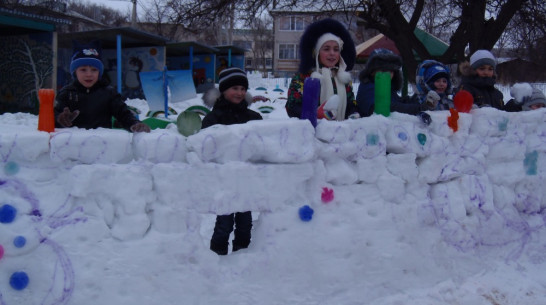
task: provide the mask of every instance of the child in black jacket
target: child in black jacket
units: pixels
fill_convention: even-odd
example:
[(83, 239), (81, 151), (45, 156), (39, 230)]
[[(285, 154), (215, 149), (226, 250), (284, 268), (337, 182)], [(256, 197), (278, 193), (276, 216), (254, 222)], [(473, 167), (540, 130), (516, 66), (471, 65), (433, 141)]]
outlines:
[(104, 128), (112, 128), (112, 116), (127, 130), (134, 132), (150, 132), (150, 128), (145, 124), (139, 121), (122, 100), (121, 95), (103, 79), (103, 64), (100, 58), (100, 49), (95, 41), (87, 45), (76, 44), (70, 67), (70, 72), (75, 78), (72, 83), (62, 88), (56, 98), (54, 110), (56, 123), (56, 127), (70, 127), (74, 126), (87, 129)]
[(504, 110), (504, 106), (503, 93), (494, 87), (496, 80), (495, 72), (497, 61), (493, 54), (487, 50), (477, 50), (470, 58), (470, 62), (464, 62), (459, 65), (459, 70), (462, 76), (461, 83), (457, 91), (464, 90), (469, 91), (472, 95), (474, 99), (474, 107), (493, 107), (500, 110)]
[[(219, 90), (215, 88), (208, 91), (202, 96), (206, 106), (213, 107), (211, 112), (205, 116), (202, 122), (202, 128), (206, 128), (213, 125), (218, 124), (228, 125), (245, 123), (252, 120), (261, 120), (262, 118), (260, 114), (249, 109), (248, 106), (253, 99), (247, 94), (248, 84), (248, 80), (244, 71), (238, 68), (228, 68), (221, 71), (219, 75)], [(227, 215), (218, 215), (210, 245), (210, 249), (220, 255), (227, 255), (229, 242), (229, 237), (235, 224), (234, 239), (232, 242), (232, 251), (247, 248), (251, 240), (252, 217), (250, 210), (245, 212), (238, 212)]]

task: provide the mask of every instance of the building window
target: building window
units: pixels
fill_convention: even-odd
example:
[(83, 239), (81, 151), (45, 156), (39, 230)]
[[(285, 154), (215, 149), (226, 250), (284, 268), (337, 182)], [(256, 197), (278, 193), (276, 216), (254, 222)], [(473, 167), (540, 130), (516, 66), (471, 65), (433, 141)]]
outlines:
[(250, 41), (235, 40), (234, 42), (233, 40), (233, 45), (234, 45), (243, 49), (247, 50), (247, 51), (252, 49), (252, 42)]
[(279, 44), (279, 59), (298, 59), (299, 55), (298, 54), (298, 45), (296, 44)]
[(246, 62), (245, 66), (250, 67), (248, 66), (252, 66), (252, 58), (246, 58)]
[(285, 31), (303, 31), (305, 27), (305, 22), (303, 18), (304, 17), (290, 16), (282, 16), (280, 20), (280, 30)]
[(265, 66), (268, 67), (272, 67), (272, 58), (266, 58), (265, 61)]

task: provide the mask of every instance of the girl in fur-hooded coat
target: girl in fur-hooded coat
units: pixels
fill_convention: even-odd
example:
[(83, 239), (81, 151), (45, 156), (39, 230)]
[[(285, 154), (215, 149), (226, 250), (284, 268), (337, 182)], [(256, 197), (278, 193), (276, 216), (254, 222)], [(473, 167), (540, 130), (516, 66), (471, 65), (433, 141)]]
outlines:
[(402, 66), (402, 58), (388, 49), (379, 48), (372, 51), (364, 69), (359, 75), (360, 83), (357, 94), (356, 100), (359, 113), (361, 117), (366, 117), (370, 116), (374, 113), (375, 105), (375, 73), (379, 71), (388, 72), (392, 72), (391, 87), (391, 111), (415, 115), (419, 114), (423, 111), (428, 110), (432, 110), (434, 108), (425, 103), (421, 104), (416, 102), (413, 103), (407, 99), (403, 100), (397, 93), (401, 88), (403, 79), (401, 70)]
[(470, 62), (466, 61), (459, 65), (459, 70), (462, 76), (460, 85), (457, 91), (465, 90), (471, 93), (474, 99), (473, 104), (474, 102), (475, 107), (493, 107), (500, 110), (504, 110), (504, 105), (503, 94), (497, 89), (494, 86), (496, 82), (495, 70), (496, 66), (496, 59), (488, 50), (477, 50), (470, 58)]
[[(332, 96), (337, 95), (339, 100), (335, 110), (336, 115), (334, 119), (340, 121), (345, 119), (355, 111), (355, 100), (352, 85), (352, 78), (349, 71), (353, 68), (356, 56), (356, 51), (354, 43), (351, 36), (343, 24), (333, 19), (327, 18), (316, 22), (309, 25), (303, 34), (300, 41), (300, 62), (298, 71), (294, 76), (289, 87), (286, 109), (289, 116), (300, 118), (302, 109), (303, 85), (306, 78), (311, 77), (320, 79), (321, 90), (320, 97), (317, 106), (322, 105), (328, 101)], [(337, 42), (339, 59), (333, 67), (328, 67), (332, 63), (323, 63), (320, 59), (320, 50), (322, 46), (331, 41)]]

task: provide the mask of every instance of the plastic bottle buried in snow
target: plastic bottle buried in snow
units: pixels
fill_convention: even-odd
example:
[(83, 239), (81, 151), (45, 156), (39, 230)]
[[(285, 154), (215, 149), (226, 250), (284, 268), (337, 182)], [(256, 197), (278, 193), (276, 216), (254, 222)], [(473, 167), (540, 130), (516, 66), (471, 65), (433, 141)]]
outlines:
[(39, 89), (38, 93), (39, 103), (40, 103), (39, 110), (38, 126), (38, 130), (48, 132), (53, 132), (55, 128), (55, 120), (54, 116), (53, 105), (55, 94), (54, 89)]
[(320, 97), (320, 79), (308, 77), (304, 82), (303, 92), (302, 103), (301, 119), (308, 119), (315, 128), (317, 125), (317, 107), (319, 103)]
[(374, 112), (382, 115), (386, 117), (390, 116), (391, 92), (391, 72), (382, 72), (380, 71), (375, 74), (375, 94), (374, 98), (375, 102)]

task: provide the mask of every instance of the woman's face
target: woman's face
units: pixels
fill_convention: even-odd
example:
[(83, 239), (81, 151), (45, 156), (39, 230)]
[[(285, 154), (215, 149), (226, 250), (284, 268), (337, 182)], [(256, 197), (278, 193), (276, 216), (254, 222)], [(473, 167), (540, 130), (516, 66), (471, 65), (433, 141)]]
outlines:
[(340, 49), (338, 43), (332, 40), (324, 43), (321, 47), (319, 51), (319, 61), (324, 67), (331, 68), (335, 67), (338, 63), (340, 59)]

